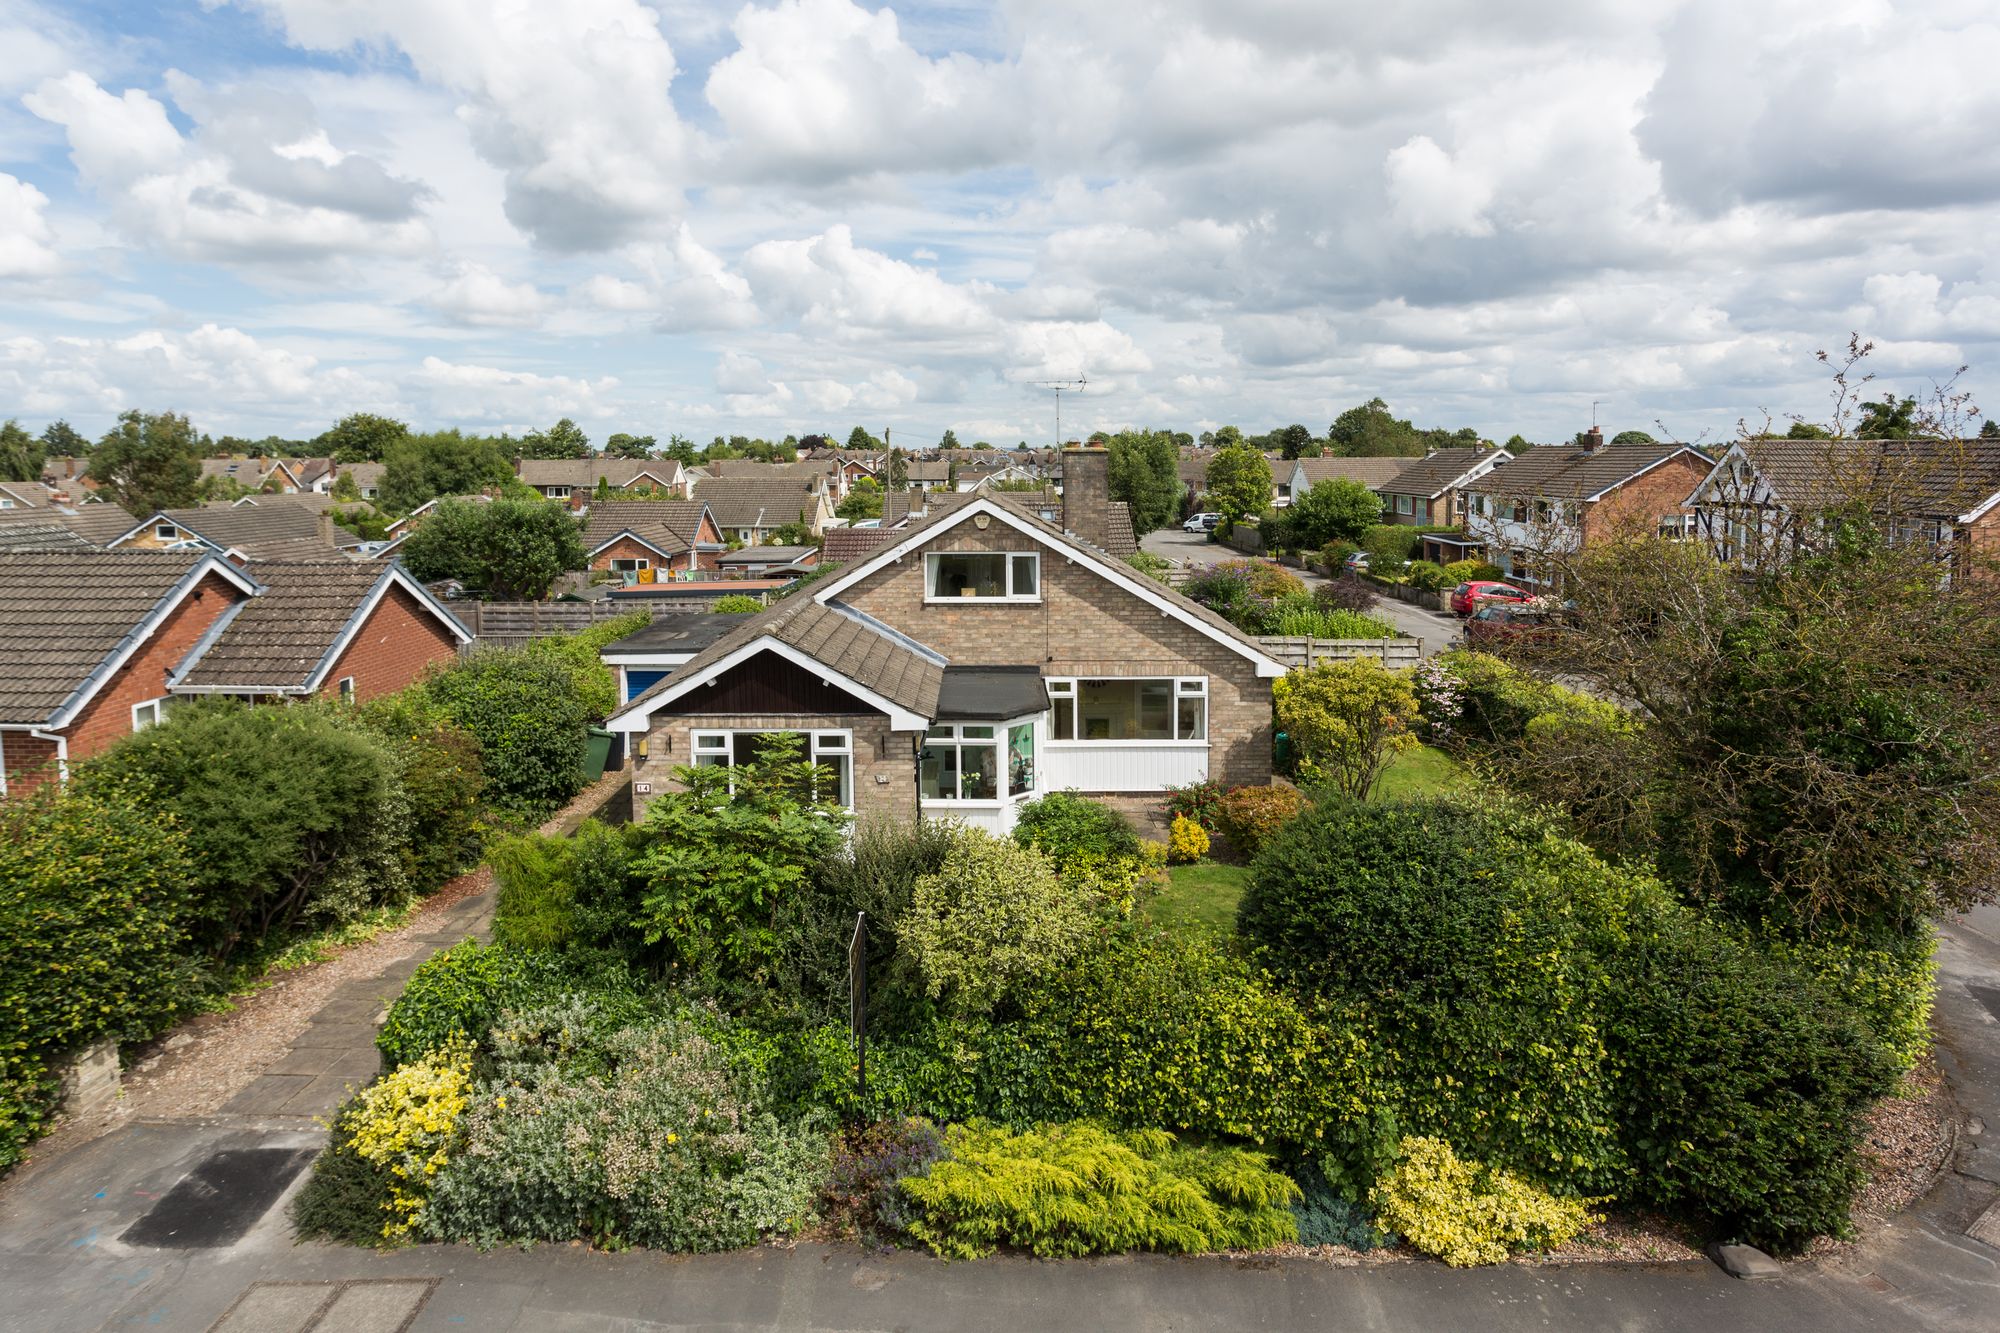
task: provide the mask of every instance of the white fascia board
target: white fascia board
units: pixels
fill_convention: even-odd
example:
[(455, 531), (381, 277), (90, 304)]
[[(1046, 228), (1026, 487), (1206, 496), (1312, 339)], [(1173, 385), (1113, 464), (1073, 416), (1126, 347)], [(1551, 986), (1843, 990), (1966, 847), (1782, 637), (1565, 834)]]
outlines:
[(767, 633), (761, 635), (715, 662), (700, 675), (673, 682), (661, 693), (644, 697), (605, 723), (608, 730), (625, 733), (642, 733), (651, 730), (651, 715), (692, 691), (707, 684), (761, 652), (770, 651), (867, 702), (890, 718), (892, 731), (924, 731), (930, 726), (930, 720), (827, 667), (803, 652)]
[(1754, 465), (1743, 450), (1740, 443), (1736, 443), (1718, 460), (1713, 464), (1684, 503), (1691, 506), (1702, 503), (1703, 494), (1732, 461), (1740, 459), (1754, 469)]
[(622, 529), (586, 553), (588, 558), (593, 558), (622, 538), (629, 538), (661, 557), (671, 559), (677, 552), (669, 552), (629, 529)]
[(954, 528), (977, 514), (987, 514), (1041, 545), (1054, 547), (1093, 570), (1105, 579), (1208, 638), (1253, 662), (1259, 678), (1281, 679), (1290, 669), (1265, 653), (1201, 620), (1183, 607), (1143, 586), (1145, 576), (1114, 569), (1107, 559), (1067, 540), (1055, 531), (1032, 526), (989, 498), (981, 497), (954, 510), (940, 522), (925, 527), (876, 552), (872, 557), (815, 590), (814, 599), (825, 605), (841, 591), (882, 568), (901, 560), (930, 540)]

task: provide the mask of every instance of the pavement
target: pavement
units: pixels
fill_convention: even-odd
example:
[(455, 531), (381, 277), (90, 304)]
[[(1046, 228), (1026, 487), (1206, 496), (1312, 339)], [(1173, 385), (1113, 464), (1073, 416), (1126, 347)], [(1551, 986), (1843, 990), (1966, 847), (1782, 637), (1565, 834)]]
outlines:
[[(1939, 950), (1938, 1055), (1962, 1117), (1951, 1168), (1915, 1207), (1824, 1259), (1787, 1264), (1775, 1281), (1740, 1282), (1705, 1262), (1654, 1265), (1517, 1263), (1473, 1271), (1399, 1260), (1343, 1268), (1315, 1260), (1131, 1257), (1053, 1263), (1015, 1257), (949, 1264), (918, 1254), (810, 1244), (703, 1256), (592, 1252), (578, 1245), (491, 1251), (433, 1245), (380, 1253), (295, 1241), (285, 1205), (304, 1181), (303, 1158), (325, 1144), (314, 1087), (372, 1042), (376, 1005), (431, 951), (484, 928), (491, 905), (487, 895), (461, 902), (409, 955), (334, 999), (288, 1058), (297, 1084), (256, 1085), (217, 1118), (132, 1122), (65, 1153), (35, 1159), (0, 1187), (0, 1329), (55, 1333), (134, 1328), (205, 1333), (424, 1333), (433, 1330), (541, 1330), (604, 1333), (700, 1329), (944, 1329), (984, 1331), (1140, 1329), (1545, 1330), (1549, 1328), (1830, 1333), (1875, 1329), (2000, 1330), (2000, 1230), (1983, 1242), (1966, 1234), (2000, 1218), (2000, 910), (1985, 907), (1945, 927)], [(213, 1197), (222, 1182), (262, 1168), (274, 1173), (243, 1200)]]
[[(1395, 600), (1385, 594), (1368, 613), (1389, 622), (1398, 632), (1421, 640), (1426, 658), (1458, 645), (1462, 638), (1462, 625), (1457, 617)], [(1213, 564), (1242, 557), (1241, 553), (1218, 542), (1211, 542), (1205, 534), (1188, 534), (1175, 527), (1146, 534), (1139, 543), (1144, 550), (1182, 564)], [(1292, 570), (1311, 588), (1327, 582), (1322, 576), (1306, 571)]]

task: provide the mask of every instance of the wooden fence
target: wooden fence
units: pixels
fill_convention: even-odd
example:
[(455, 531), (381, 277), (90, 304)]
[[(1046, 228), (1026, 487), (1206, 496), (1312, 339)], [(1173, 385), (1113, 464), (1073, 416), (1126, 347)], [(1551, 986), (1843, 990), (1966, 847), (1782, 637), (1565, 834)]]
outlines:
[(1309, 667), (1321, 662), (1376, 656), (1392, 669), (1415, 666), (1422, 660), (1423, 642), (1421, 638), (1405, 636), (1373, 639), (1327, 639), (1281, 636), (1260, 636), (1258, 642), (1273, 658), (1292, 667)]

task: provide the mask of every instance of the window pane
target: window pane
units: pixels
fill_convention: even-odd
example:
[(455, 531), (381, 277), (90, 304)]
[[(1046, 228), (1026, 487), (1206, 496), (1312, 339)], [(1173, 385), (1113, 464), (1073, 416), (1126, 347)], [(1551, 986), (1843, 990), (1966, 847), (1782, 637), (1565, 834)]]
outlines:
[(992, 739), (995, 733), (994, 727), (989, 725), (967, 725), (960, 728), (960, 734), (966, 739)]
[(1062, 701), (1056, 703), (1055, 738), (1092, 741), (1173, 740), (1175, 682), (1170, 679), (1130, 680), (1122, 678), (1079, 681), (1077, 735), (1068, 734)]
[(998, 796), (997, 748), (991, 744), (969, 745), (960, 747), (960, 794), (962, 799), (977, 800), (991, 800)]
[(820, 753), (845, 752), (850, 749), (848, 736), (843, 733), (819, 733), (814, 736), (814, 745)]
[(1009, 761), (1008, 790), (1010, 794), (1034, 791), (1035, 785), (1034, 725), (1022, 724), (1010, 728), (1008, 735), (1008, 751)]
[(1013, 578), (1012, 593), (1015, 597), (1037, 595), (1037, 557), (1032, 554), (1011, 556)]
[(1137, 739), (1154, 740), (1173, 740), (1171, 703), (1172, 686), (1170, 681), (1146, 681), (1138, 683), (1138, 696)]
[(932, 557), (934, 576), (932, 596), (942, 598), (970, 597), (997, 598), (1006, 596), (1006, 556), (995, 553), (942, 553)]
[(1075, 703), (1073, 697), (1061, 696), (1052, 700), (1053, 726), (1052, 737), (1056, 740), (1076, 740), (1074, 721)]
[(726, 751), (729, 747), (729, 739), (726, 735), (700, 735), (695, 737), (695, 746), (696, 750)]
[(1183, 696), (1178, 699), (1178, 738), (1184, 740), (1198, 740), (1205, 739), (1206, 700), (1198, 696)]
[(958, 786), (958, 753), (956, 745), (927, 746), (921, 751), (919, 782), (921, 798), (929, 800), (952, 799), (956, 797)]

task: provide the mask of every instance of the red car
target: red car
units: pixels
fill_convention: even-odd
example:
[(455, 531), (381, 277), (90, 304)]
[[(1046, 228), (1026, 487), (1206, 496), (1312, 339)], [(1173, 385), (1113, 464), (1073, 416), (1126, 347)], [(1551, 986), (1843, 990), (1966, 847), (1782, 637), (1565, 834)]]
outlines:
[(1452, 612), (1460, 616), (1469, 616), (1483, 601), (1524, 602), (1530, 600), (1533, 595), (1513, 585), (1491, 580), (1477, 580), (1460, 584), (1450, 595), (1449, 606)]

